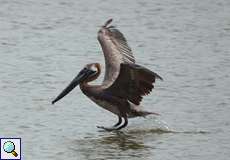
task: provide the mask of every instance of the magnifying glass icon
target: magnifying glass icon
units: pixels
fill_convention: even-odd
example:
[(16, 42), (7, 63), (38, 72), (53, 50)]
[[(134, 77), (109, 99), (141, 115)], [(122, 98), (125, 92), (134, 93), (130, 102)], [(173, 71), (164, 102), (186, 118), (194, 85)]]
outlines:
[(3, 148), (5, 152), (10, 153), (16, 157), (18, 156), (17, 152), (15, 150), (15, 146), (13, 142), (12, 141), (8, 141), (4, 143)]

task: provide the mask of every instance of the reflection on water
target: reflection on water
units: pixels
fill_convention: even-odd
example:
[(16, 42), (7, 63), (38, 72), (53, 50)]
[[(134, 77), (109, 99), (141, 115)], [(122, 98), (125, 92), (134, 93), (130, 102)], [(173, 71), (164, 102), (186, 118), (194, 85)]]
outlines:
[(81, 139), (77, 139), (73, 140), (73, 145), (69, 146), (69, 149), (76, 153), (76, 156), (80, 154), (84, 159), (128, 159), (131, 157), (133, 158), (131, 159), (140, 158), (146, 159), (151, 157), (153, 155), (150, 153), (154, 152), (155, 147), (154, 144), (160, 143), (161, 138), (164, 134), (171, 133), (175, 132), (168, 130), (168, 126), (157, 118), (149, 116), (150, 117), (144, 118), (136, 119), (130, 122), (131, 124), (125, 129), (121, 131), (115, 131), (109, 132), (102, 130), (98, 130), (99, 135), (95, 136), (90, 135)]
[(84, 158), (91, 159), (99, 158), (98, 159), (102, 158), (107, 159), (114, 159), (133, 157), (133, 158), (137, 157), (141, 158), (148, 157), (150, 150), (154, 148), (151, 146), (145, 145), (143, 137), (141, 137), (145, 135), (144, 133), (140, 138), (140, 134), (121, 132), (123, 131), (118, 131), (114, 132), (101, 132), (101, 134), (96, 137), (86, 137), (83, 139), (74, 141), (74, 148), (69, 148), (76, 152), (77, 155), (81, 154)]
[[(98, 130), (99, 135), (95, 136), (89, 135), (81, 139), (75, 139), (68, 143), (73, 144), (68, 146), (68, 150), (74, 151), (75, 156), (79, 157), (79, 155), (84, 159), (129, 159), (131, 156), (133, 160), (138, 158), (145, 159), (149, 159), (153, 158), (154, 149), (158, 149), (158, 145), (162, 143), (162, 139), (168, 137), (168, 134), (183, 134), (188, 137), (189, 135), (202, 134), (207, 134), (210, 132), (202, 131), (181, 131), (169, 130), (169, 128), (165, 122), (155, 118), (148, 117), (148, 118), (133, 122), (129, 127), (124, 130), (120, 131), (114, 131), (110, 132), (102, 130)], [(143, 125), (138, 127), (138, 124), (142, 124)]]
[(104, 136), (104, 138), (102, 134), (100, 141), (101, 144), (109, 145), (114, 146), (118, 146), (115, 148), (122, 150), (126, 150), (131, 149), (135, 150), (144, 149), (148, 147), (144, 145), (143, 142), (139, 141), (139, 143), (137, 137), (133, 136), (135, 135), (127, 134), (121, 131), (117, 131), (110, 135), (109, 133), (108, 136)]

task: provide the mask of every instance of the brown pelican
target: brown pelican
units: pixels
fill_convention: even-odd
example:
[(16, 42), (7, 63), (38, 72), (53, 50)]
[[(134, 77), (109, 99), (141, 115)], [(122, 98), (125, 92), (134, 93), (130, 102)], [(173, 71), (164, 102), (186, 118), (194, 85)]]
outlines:
[[(100, 29), (98, 32), (98, 40), (102, 48), (104, 54), (105, 60), (105, 74), (104, 79), (101, 85), (91, 85), (87, 83), (90, 82), (98, 78), (101, 72), (101, 68), (99, 63), (95, 63), (87, 64), (72, 81), (57, 97), (52, 103), (53, 104), (62, 98), (66, 95), (78, 85), (80, 85), (80, 88), (84, 94), (90, 98), (94, 102), (103, 108), (113, 113), (118, 116), (118, 121), (113, 127), (109, 127), (98, 126), (98, 127), (109, 131), (114, 130), (118, 130), (123, 128), (127, 126), (128, 122), (128, 118), (141, 116), (145, 116), (151, 114), (157, 114), (157, 113), (145, 111), (140, 105), (140, 103), (143, 97), (151, 92), (154, 87), (153, 84), (156, 78), (157, 79), (163, 80), (159, 75), (142, 66), (136, 64), (131, 49), (128, 45), (126, 39), (122, 33), (115, 27), (110, 25), (113, 19), (109, 19)], [(122, 125), (122, 118), (124, 119), (124, 123)]]

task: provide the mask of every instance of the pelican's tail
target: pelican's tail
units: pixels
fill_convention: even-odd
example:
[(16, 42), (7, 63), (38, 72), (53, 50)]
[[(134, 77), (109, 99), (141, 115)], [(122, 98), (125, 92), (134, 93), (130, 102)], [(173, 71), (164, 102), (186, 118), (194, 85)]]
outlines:
[(155, 112), (144, 111), (142, 110), (140, 111), (132, 110), (128, 115), (129, 118), (140, 117), (145, 117), (149, 115), (161, 115)]
[(129, 118), (138, 117), (144, 117), (148, 115), (161, 115), (155, 112), (152, 112), (146, 111), (142, 109), (144, 107), (136, 105), (130, 102), (129, 101), (130, 105), (130, 113), (129, 111), (128, 116)]

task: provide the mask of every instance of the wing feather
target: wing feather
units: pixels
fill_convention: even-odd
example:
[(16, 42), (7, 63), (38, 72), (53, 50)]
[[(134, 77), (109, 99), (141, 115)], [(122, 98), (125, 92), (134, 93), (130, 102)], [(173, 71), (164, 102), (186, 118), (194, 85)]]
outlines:
[(111, 86), (104, 90), (118, 97), (126, 99), (137, 105), (139, 105), (143, 97), (144, 96), (150, 93), (154, 87), (153, 83), (154, 83), (156, 79), (164, 80), (159, 76), (159, 75), (142, 66), (135, 64), (122, 63), (121, 65), (119, 74), (117, 78)]
[(98, 31), (98, 39), (101, 45), (104, 54), (106, 67), (104, 80), (102, 85), (104, 88), (104, 92), (117, 97), (128, 100), (134, 104), (139, 105), (144, 95), (146, 95), (150, 93), (154, 87), (153, 83), (154, 83), (157, 78), (162, 80), (162, 78), (157, 74), (142, 66), (135, 64), (135, 59), (133, 55), (132, 51), (128, 44), (126, 39), (122, 33), (115, 27), (108, 25), (112, 22), (112, 18), (105, 23), (105, 25)]
[(122, 33), (116, 28), (114, 26), (110, 26), (108, 25), (112, 22), (112, 18), (105, 23), (105, 25), (99, 30), (98, 35), (98, 40), (100, 43), (104, 54), (106, 67), (105, 70), (105, 75), (104, 79), (103, 84), (106, 87), (110, 86), (115, 80), (118, 76), (120, 69), (120, 64), (123, 63), (135, 63), (135, 59), (133, 55), (132, 51), (128, 44), (126, 39)]
[(125, 62), (128, 63), (135, 63), (135, 59), (133, 55), (132, 51), (128, 44), (126, 39), (122, 33), (117, 29), (113, 27), (110, 27), (109, 30), (111, 35), (111, 39), (113, 43), (114, 43), (120, 52), (120, 53), (122, 56), (122, 62), (125, 63)]

